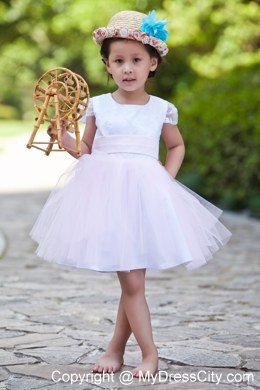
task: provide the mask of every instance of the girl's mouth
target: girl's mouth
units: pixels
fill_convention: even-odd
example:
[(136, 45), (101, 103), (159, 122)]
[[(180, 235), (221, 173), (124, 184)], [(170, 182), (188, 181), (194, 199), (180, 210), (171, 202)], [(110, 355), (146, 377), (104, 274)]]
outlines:
[(130, 83), (136, 80), (134, 79), (124, 79), (123, 82)]

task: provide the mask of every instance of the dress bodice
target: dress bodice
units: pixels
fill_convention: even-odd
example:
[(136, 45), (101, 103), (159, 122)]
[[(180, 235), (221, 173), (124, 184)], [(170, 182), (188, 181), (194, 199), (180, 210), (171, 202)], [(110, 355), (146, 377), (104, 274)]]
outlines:
[[(158, 158), (159, 142), (162, 129), (164, 123), (178, 124), (178, 112), (176, 107), (171, 103), (158, 97), (151, 95), (149, 100), (145, 105), (127, 104), (121, 104), (115, 101), (110, 92), (97, 96), (91, 98), (89, 104), (87, 111), (81, 122), (85, 123), (88, 116), (95, 116), (96, 126), (97, 127), (93, 143), (94, 144), (98, 143), (103, 145), (105, 140), (106, 148), (116, 137), (114, 136), (120, 136), (121, 141), (125, 138), (127, 142), (131, 141), (131, 137), (134, 138), (134, 144), (138, 140), (143, 143), (147, 140), (149, 144), (153, 144), (153, 156)], [(134, 151), (133, 146), (127, 153), (125, 149), (121, 151), (117, 148), (115, 153), (120, 153), (120, 156), (135, 157), (143, 153), (141, 149)], [(150, 153), (144, 153), (143, 157), (148, 158)], [(101, 140), (100, 137), (106, 137)]]

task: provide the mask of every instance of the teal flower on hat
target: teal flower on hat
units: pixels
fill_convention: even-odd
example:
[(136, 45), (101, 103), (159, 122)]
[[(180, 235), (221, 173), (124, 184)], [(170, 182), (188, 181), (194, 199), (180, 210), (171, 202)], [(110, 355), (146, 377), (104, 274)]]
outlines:
[(169, 32), (163, 27), (169, 22), (161, 20), (156, 20), (156, 11), (152, 10), (147, 16), (142, 19), (142, 24), (140, 28), (141, 31), (146, 33), (165, 42), (167, 40)]

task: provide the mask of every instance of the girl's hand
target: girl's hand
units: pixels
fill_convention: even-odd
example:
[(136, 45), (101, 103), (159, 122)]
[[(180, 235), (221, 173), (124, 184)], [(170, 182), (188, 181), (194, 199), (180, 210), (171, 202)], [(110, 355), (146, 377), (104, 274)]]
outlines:
[(53, 124), (52, 123), (48, 126), (47, 130), (47, 134), (52, 138), (56, 137), (56, 132), (55, 132)]
[[(52, 138), (57, 138), (57, 130), (55, 126), (54, 127), (54, 123), (50, 123), (50, 124), (47, 129), (47, 131), (48, 135)], [(61, 134), (62, 136), (67, 132), (66, 127), (69, 121), (61, 120)]]
[(170, 173), (165, 167), (160, 160), (157, 161), (163, 166), (167, 173), (170, 177), (171, 179), (175, 179), (176, 175), (174, 176), (171, 174)]

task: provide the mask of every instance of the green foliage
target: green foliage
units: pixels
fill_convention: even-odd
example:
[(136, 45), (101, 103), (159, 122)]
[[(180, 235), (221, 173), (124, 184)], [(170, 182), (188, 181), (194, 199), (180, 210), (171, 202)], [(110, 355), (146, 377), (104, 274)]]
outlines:
[(197, 74), (211, 78), (215, 78), (219, 77), (224, 73), (242, 66), (252, 66), (260, 62), (259, 36), (260, 8), (256, 1), (234, 0), (192, 0), (177, 0), (173, 1), (169, 0), (164, 4), (168, 10), (169, 14), (175, 16), (170, 19), (172, 32), (169, 41), (173, 48), (184, 47), (186, 51), (186, 58), (189, 65)]
[[(32, 99), (34, 85), (42, 74), (53, 67), (61, 66), (66, 67), (84, 76), (89, 84), (91, 96), (107, 92), (114, 88), (113, 80), (107, 85), (107, 78), (99, 52), (99, 47), (93, 43), (92, 32), (96, 27), (105, 26), (112, 15), (124, 9), (134, 9), (145, 13), (156, 8), (159, 17), (168, 19), (170, 33), (168, 43), (170, 50), (155, 79), (149, 80), (148, 92), (173, 101), (179, 109), (179, 127), (186, 142), (186, 157), (180, 173), (180, 178), (197, 191), (226, 207), (239, 209), (247, 206), (256, 216), (259, 211), (259, 196), (256, 183), (258, 179), (259, 161), (256, 150), (259, 145), (259, 121), (257, 88), (260, 84), (257, 75), (260, 59), (258, 26), (260, 17), (260, 10), (256, 0), (106, 0), (87, 1), (83, 0), (44, 0), (37, 2), (30, 0), (16, 1), (0, 3), (0, 42), (1, 46), (0, 67), (0, 117), (8, 118), (13, 112), (13, 118), (33, 119), (35, 115)], [(160, 147), (162, 160), (166, 157), (163, 142)], [(10, 111), (10, 106), (14, 107), (14, 111)]]
[(13, 119), (18, 117), (18, 113), (15, 107), (7, 105), (0, 104), (0, 119)]
[[(92, 38), (92, 30), (101, 24), (105, 25), (111, 16), (121, 10), (135, 8), (135, 3), (129, 0), (120, 0), (108, 1), (98, 0), (92, 1), (78, 0), (74, 1), (60, 0), (35, 2), (31, 0), (13, 2), (8, 5), (2, 5), (0, 21), (1, 52), (0, 63), (0, 83), (2, 87), (0, 91), (0, 102), (16, 106), (21, 116), (28, 118), (33, 117), (32, 106), (32, 94), (34, 85), (40, 76), (46, 71), (57, 66), (64, 66), (84, 76), (87, 80), (92, 91), (100, 91), (106, 82), (106, 77), (99, 53), (99, 47), (94, 44)], [(145, 6), (146, 2), (140, 5), (141, 9)]]
[(226, 74), (218, 80), (198, 79), (190, 89), (177, 92), (174, 101), (179, 110), (180, 130), (186, 143), (186, 154), (182, 169), (182, 173), (190, 174), (194, 172), (206, 179), (206, 183), (203, 187), (203, 193), (209, 197), (219, 199), (222, 206), (236, 208), (249, 207), (248, 200), (256, 196), (259, 188), (260, 170), (260, 159), (259, 155), (260, 145), (260, 135), (259, 92), (260, 76), (256, 68), (240, 69)]
[(257, 194), (249, 197), (248, 201), (248, 205), (249, 209), (254, 216), (260, 218), (260, 195), (258, 194)]

